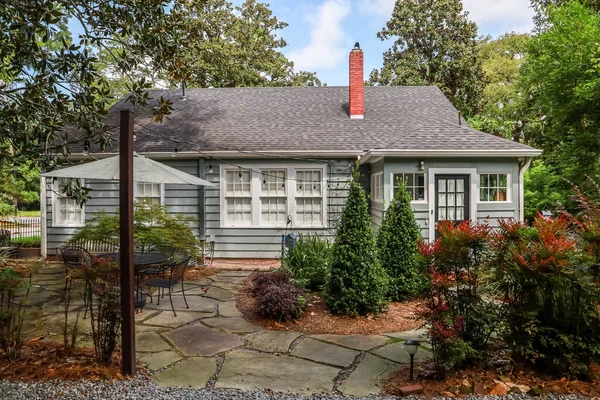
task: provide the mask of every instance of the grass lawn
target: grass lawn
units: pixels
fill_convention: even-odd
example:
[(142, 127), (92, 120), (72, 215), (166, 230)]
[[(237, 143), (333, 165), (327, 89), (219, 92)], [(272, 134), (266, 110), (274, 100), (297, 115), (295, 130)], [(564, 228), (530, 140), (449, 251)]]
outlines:
[(38, 210), (34, 210), (32, 211), (20, 211), (18, 212), (18, 216), (25, 217), (39, 217), (40, 215), (40, 211)]

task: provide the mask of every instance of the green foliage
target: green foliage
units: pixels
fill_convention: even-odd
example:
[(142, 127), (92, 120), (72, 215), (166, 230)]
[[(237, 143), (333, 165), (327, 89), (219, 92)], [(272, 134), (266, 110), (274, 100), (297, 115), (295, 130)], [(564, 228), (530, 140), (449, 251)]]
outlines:
[[(553, 220), (537, 216), (531, 227), (523, 223), (508, 221), (501, 222), (499, 234), (495, 239), (493, 258), (495, 269), (493, 278), (504, 301), (503, 305), (504, 329), (501, 333), (505, 342), (511, 347), (516, 361), (532, 363), (538, 369), (559, 374), (567, 372), (573, 376), (587, 376), (590, 363), (600, 360), (600, 319), (599, 288), (594, 279), (594, 269), (585, 267), (581, 251), (577, 248), (575, 238), (570, 230), (571, 218), (564, 214)], [(588, 225), (591, 220), (584, 220)]]
[(525, 218), (530, 221), (540, 212), (544, 210), (549, 210), (554, 212), (565, 206), (570, 206), (571, 203), (569, 199), (571, 191), (570, 185), (559, 176), (548, 168), (542, 160), (535, 160), (529, 170), (525, 173), (524, 180)]
[(280, 51), (288, 45), (279, 32), (288, 25), (275, 17), (267, 4), (251, 0), (247, 0), (236, 6), (225, 0), (176, 0), (172, 12), (176, 30), (180, 39), (180, 45), (167, 79), (174, 85), (178, 85), (183, 81), (191, 87), (290, 86), (322, 86), (314, 72), (301, 71), (296, 73), (293, 68), (293, 63)]
[(311, 290), (322, 290), (329, 279), (332, 253), (332, 245), (328, 240), (324, 239), (317, 235), (303, 235), (298, 240), (297, 247), (290, 249), (282, 260), (282, 268), (291, 273), (294, 277), (294, 281), (304, 287)]
[(562, 176), (578, 186), (584, 183), (586, 174), (595, 179), (600, 175), (600, 142), (597, 135), (600, 130), (600, 49), (597, 44), (600, 33), (600, 15), (574, 0), (559, 7), (547, 7), (548, 25), (542, 32), (531, 39), (528, 49), (528, 56), (522, 68), (523, 85), (528, 88), (538, 115), (543, 116), (543, 129), (535, 143), (544, 150), (544, 162), (552, 171), (560, 171)]
[(355, 167), (346, 204), (342, 213), (333, 249), (331, 276), (326, 286), (325, 297), (328, 306), (333, 312), (354, 315), (381, 311), (385, 305), (385, 298), (388, 288), (388, 278), (378, 259), (377, 252), (377, 243), (373, 232), (365, 190), (360, 186), (358, 167)]
[(284, 271), (277, 271), (258, 274), (252, 278), (253, 283), (252, 294), (256, 302), (256, 309), (258, 313), (266, 317), (281, 321), (297, 318), (302, 315), (306, 306), (305, 291), (293, 285), (291, 281), (292, 275)]
[(29, 162), (18, 166), (10, 166), (6, 163), (0, 165), (0, 177), (2, 178), (0, 182), (0, 216), (14, 214), (18, 208), (39, 201), (39, 171), (33, 163)]
[(392, 300), (402, 301), (413, 295), (417, 294), (424, 288), (425, 280), (424, 272), (418, 260), (418, 241), (420, 237), (420, 229), (417, 224), (411, 206), (411, 196), (402, 180), (397, 183), (398, 188), (386, 212), (378, 234), (379, 259), (389, 278), (389, 286), (388, 293)]
[(14, 243), (19, 243), (24, 248), (37, 248), (41, 247), (41, 240), (40, 236), (32, 236), (30, 237), (24, 237), (16, 238), (11, 241)]
[(449, 0), (417, 0), (411, 1), (397, 0), (390, 19), (377, 36), (382, 40), (394, 40), (392, 47), (383, 54), (383, 67), (379, 70), (373, 70), (369, 79), (369, 84), (390, 85), (437, 85), (454, 105), (466, 116), (471, 116), (479, 110), (484, 78), (481, 62), (477, 49), (477, 25), (469, 20), (461, 1)]
[[(0, 347), (9, 361), (19, 358), (21, 350), (23, 344), (22, 329), (26, 307), (22, 306), (27, 302), (30, 285), (24, 283), (19, 273), (11, 267), (0, 268)], [(25, 290), (25, 299), (17, 301), (15, 296)]]
[[(170, 244), (176, 248), (188, 252), (195, 257), (198, 251), (199, 242), (189, 225), (194, 221), (192, 217), (168, 213), (166, 207), (156, 204), (136, 203), (134, 209), (134, 237), (135, 245), (140, 248), (147, 248), (152, 245), (163, 244)], [(86, 226), (79, 229), (70, 242), (74, 242), (81, 239), (102, 241), (111, 240), (120, 236), (119, 225), (119, 215), (101, 212), (86, 222)]]

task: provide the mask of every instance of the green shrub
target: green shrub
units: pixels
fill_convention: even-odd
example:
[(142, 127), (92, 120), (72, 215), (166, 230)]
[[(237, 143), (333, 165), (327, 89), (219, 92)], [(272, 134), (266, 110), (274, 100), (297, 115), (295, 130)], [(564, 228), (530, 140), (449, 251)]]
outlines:
[(424, 271), (419, 262), (418, 243), (420, 236), (420, 230), (415, 220), (411, 205), (411, 196), (407, 190), (404, 182), (400, 180), (397, 184), (398, 189), (385, 214), (378, 236), (379, 258), (383, 267), (386, 271), (390, 281), (388, 294), (391, 299), (400, 301), (418, 293), (423, 290), (425, 282)]
[(286, 272), (269, 272), (256, 275), (252, 279), (254, 285), (251, 292), (256, 301), (256, 309), (258, 313), (266, 317), (281, 321), (297, 318), (301, 316), (306, 306), (305, 291), (292, 284), (291, 280), (292, 276)]
[(355, 168), (350, 186), (349, 194), (341, 218), (332, 252), (331, 276), (326, 286), (325, 297), (327, 305), (333, 312), (352, 315), (358, 314), (363, 315), (370, 312), (380, 312), (386, 304), (385, 299), (388, 288), (388, 278), (377, 257), (377, 245), (371, 223), (366, 195), (358, 180), (359, 176), (358, 168)]
[(297, 247), (290, 249), (282, 260), (282, 268), (292, 274), (296, 283), (310, 290), (322, 290), (330, 277), (331, 253), (332, 246), (330, 242), (316, 235), (306, 235), (300, 237), (297, 244)]
[(12, 242), (16, 243), (20, 243), (22, 248), (37, 248), (41, 247), (41, 240), (40, 236), (32, 236), (30, 237), (22, 237), (13, 239)]
[[(190, 227), (190, 223), (195, 222), (193, 218), (177, 214), (169, 214), (165, 206), (143, 203), (136, 203), (134, 210), (134, 242), (137, 247), (146, 248), (153, 245), (162, 244), (170, 244), (180, 250), (184, 250), (194, 256), (197, 255), (200, 243)], [(70, 242), (74, 242), (80, 239), (89, 240), (107, 240), (120, 237), (120, 222), (118, 214), (109, 214), (102, 211), (86, 222), (86, 226), (79, 229)]]

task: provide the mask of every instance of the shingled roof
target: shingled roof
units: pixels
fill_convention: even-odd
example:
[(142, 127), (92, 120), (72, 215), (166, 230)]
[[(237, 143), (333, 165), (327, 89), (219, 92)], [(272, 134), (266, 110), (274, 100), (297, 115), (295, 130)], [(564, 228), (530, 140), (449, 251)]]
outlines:
[[(375, 149), (418, 150), (469, 150), (496, 151), (509, 150), (529, 152), (535, 150), (527, 146), (474, 130), (463, 119), (460, 125), (458, 112), (437, 87), (365, 87), (365, 115), (363, 120), (351, 120), (348, 115), (348, 87), (279, 87), (265, 88), (188, 89), (184, 100), (181, 90), (157, 90), (149, 92), (152, 98), (164, 97), (173, 101), (174, 111), (163, 123), (152, 122), (152, 110), (136, 110), (136, 137), (135, 150), (139, 152), (172, 152), (175, 143), (167, 138), (181, 142), (180, 151), (192, 151), (191, 146), (206, 152), (219, 151), (316, 151), (365, 152)], [(111, 127), (119, 124), (119, 110), (132, 107), (130, 103), (119, 101), (108, 113), (107, 122)], [(106, 152), (117, 152), (118, 141), (115, 146)]]

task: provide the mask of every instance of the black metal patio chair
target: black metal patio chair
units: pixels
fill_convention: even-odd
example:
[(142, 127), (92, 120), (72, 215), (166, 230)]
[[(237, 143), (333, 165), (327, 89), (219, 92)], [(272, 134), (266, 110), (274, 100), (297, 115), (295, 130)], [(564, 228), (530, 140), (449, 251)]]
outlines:
[[(139, 271), (138, 273), (143, 276), (155, 276), (160, 278), (165, 279), (167, 273), (169, 269), (173, 262), (173, 259), (175, 256), (176, 249), (173, 245), (166, 243), (152, 245), (147, 247), (147, 252), (154, 252), (164, 254), (169, 256), (169, 259), (165, 263), (157, 265), (152, 266)], [(150, 302), (153, 303), (153, 297), (151, 293), (146, 293), (150, 298)], [(164, 299), (164, 289), (162, 292), (162, 296)]]
[[(184, 301), (188, 310), (189, 308), (185, 294), (184, 278), (185, 272), (189, 264), (191, 257), (188, 255), (182, 258), (175, 256), (170, 268), (168, 279), (156, 278), (143, 282), (143, 285), (149, 287), (154, 287), (160, 289), (167, 289), (172, 310), (175, 316), (177, 316), (173, 303), (172, 294), (172, 290), (179, 284), (181, 284)], [(160, 305), (160, 296), (157, 296), (158, 300), (157, 304)]]

